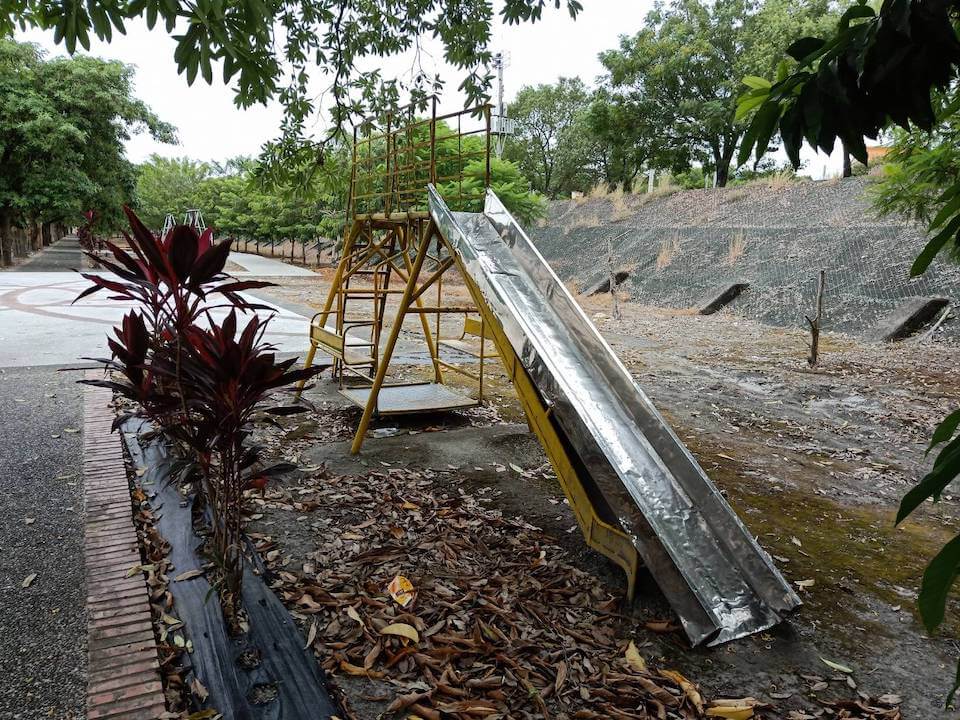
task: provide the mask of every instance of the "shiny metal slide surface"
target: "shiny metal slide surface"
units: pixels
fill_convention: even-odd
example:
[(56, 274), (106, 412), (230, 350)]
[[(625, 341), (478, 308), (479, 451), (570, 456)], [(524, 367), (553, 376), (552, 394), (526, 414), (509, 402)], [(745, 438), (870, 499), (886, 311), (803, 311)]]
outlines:
[(483, 213), (452, 213), (431, 185), (429, 196), (432, 217), (478, 288), (544, 400), (552, 409), (552, 418), (599, 497), (595, 500), (631, 539), (644, 562), (677, 613), (692, 644), (718, 644), (771, 627), (800, 604), (800, 600), (691, 455), (634, 380), (495, 194), (488, 190)]

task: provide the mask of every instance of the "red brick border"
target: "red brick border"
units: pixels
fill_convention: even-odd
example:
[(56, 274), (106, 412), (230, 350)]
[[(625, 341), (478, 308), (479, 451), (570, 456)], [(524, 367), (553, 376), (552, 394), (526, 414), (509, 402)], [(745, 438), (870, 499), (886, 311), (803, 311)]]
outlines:
[[(119, 435), (109, 431), (115, 415), (109, 405), (112, 395), (108, 389), (86, 386), (84, 397), (83, 471), (85, 494), (85, 556), (87, 587), (88, 667), (87, 720), (154, 720), (166, 712), (159, 672), (157, 648), (152, 625), (147, 586), (140, 571), (129, 577), (130, 569), (141, 562), (136, 531), (132, 520), (131, 499)], [(101, 376), (99, 372), (87, 376)]]

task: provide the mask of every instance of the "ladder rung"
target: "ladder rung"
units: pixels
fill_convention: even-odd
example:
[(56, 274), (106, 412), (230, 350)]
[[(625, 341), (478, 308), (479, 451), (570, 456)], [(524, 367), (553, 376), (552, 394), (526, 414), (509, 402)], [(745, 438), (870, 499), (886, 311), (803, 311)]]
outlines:
[(469, 371), (457, 365), (446, 362), (438, 358), (434, 358), (434, 360), (439, 366), (456, 373), (478, 381), (480, 380), (480, 374)]
[(399, 289), (375, 290), (371, 288), (344, 288), (341, 292), (346, 295), (353, 296), (361, 296), (365, 293), (371, 296), (377, 296), (389, 294), (402, 294), (405, 290)]

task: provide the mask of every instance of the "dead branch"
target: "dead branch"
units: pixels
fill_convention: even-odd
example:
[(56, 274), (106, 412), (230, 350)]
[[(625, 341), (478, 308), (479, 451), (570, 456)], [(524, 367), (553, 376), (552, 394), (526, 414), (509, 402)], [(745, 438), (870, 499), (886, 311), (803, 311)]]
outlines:
[(817, 364), (819, 357), (819, 342), (823, 311), (823, 301), (825, 282), (825, 270), (821, 270), (819, 276), (816, 305), (816, 314), (814, 319), (804, 315), (810, 327), (811, 336), (810, 345), (810, 354), (808, 358), (808, 363), (812, 367)]

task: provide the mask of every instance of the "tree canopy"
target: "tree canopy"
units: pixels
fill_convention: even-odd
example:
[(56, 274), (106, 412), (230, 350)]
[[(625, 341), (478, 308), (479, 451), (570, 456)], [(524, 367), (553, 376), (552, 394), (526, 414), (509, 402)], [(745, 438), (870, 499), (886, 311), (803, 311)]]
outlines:
[(188, 209), (200, 209), (208, 225), (220, 234), (245, 237), (271, 243), (289, 240), (305, 242), (339, 235), (344, 221), (345, 198), (349, 177), (345, 158), (342, 153), (324, 164), (324, 172), (316, 174), (308, 187), (266, 186), (257, 179), (257, 162), (246, 158), (231, 159), (220, 166), (184, 158), (166, 158), (154, 155), (138, 167), (135, 207), (145, 224), (158, 230), (167, 214), (172, 213), (179, 220)]
[(135, 179), (134, 168), (125, 157), (124, 142), (133, 133), (147, 131), (160, 141), (174, 141), (174, 128), (158, 119), (151, 110), (131, 94), (133, 69), (118, 62), (110, 62), (88, 57), (46, 60), (36, 46), (0, 39), (0, 230), (5, 264), (11, 262), (11, 224), (35, 225), (57, 221), (76, 221), (83, 210), (98, 209), (98, 222), (106, 227), (119, 223), (122, 205), (131, 198)]
[(682, 170), (695, 160), (717, 173), (717, 185), (726, 185), (735, 153), (745, 128), (735, 116), (741, 77), (772, 73), (790, 41), (824, 26), (830, 19), (831, 0), (715, 0), (676, 0), (668, 5), (657, 4), (638, 34), (622, 37), (618, 48), (601, 53), (601, 60), (608, 73), (605, 84), (610, 97), (594, 112), (596, 128), (606, 137), (620, 141), (612, 146), (625, 175), (642, 160), (658, 167)]
[[(350, 159), (344, 145), (329, 148), (324, 164), (314, 168), (309, 184), (276, 182), (272, 175), (264, 174), (258, 161), (247, 158), (231, 159), (221, 166), (182, 158), (171, 159), (153, 156), (138, 168), (136, 207), (144, 222), (155, 228), (160, 227), (166, 214), (172, 213), (179, 218), (187, 209), (199, 208), (208, 225), (221, 234), (273, 243), (282, 241), (311, 242), (321, 238), (333, 240), (342, 235), (350, 186)], [(441, 194), (482, 196), (485, 164), (475, 157), (483, 154), (485, 144), (479, 136), (453, 137), (451, 128), (441, 122), (437, 124), (438, 141), (435, 156), (440, 177), (464, 176), (462, 182), (450, 180), (440, 186)], [(514, 163), (491, 159), (491, 186), (521, 222), (531, 222), (544, 211), (542, 198), (530, 189), (529, 183)], [(429, 126), (421, 123), (413, 140), (419, 152), (429, 154)], [(459, 158), (467, 158), (463, 168), (454, 167)]]
[[(0, 37), (19, 27), (32, 26), (52, 31), (54, 39), (73, 53), (78, 46), (88, 49), (91, 35), (107, 41), (135, 18), (144, 18), (151, 29), (159, 24), (177, 40), (173, 56), (179, 70), (191, 85), (198, 76), (210, 84), (216, 70), (226, 84), (234, 83), (236, 104), (242, 108), (276, 99), (286, 108), (281, 141), (267, 145), (265, 158), (282, 162), (311, 144), (308, 121), (318, 109), (316, 97), (323, 96), (332, 100), (329, 126), (335, 135), (357, 116), (378, 113), (396, 105), (403, 91), (418, 101), (442, 87), (442, 78), (428, 75), (418, 63), (406, 88), (395, 78), (385, 77), (379, 64), (364, 61), (412, 51), (418, 55), (423, 37), (436, 38), (442, 44), (444, 60), (465, 75), (460, 85), (470, 107), (487, 98), (492, 77), (488, 67), (492, 57), (489, 48), (494, 11), (490, 0), (288, 0), (227, 3), (210, 0), (182, 3), (159, 0), (100, 0), (88, 3), (59, 3), (46, 0), (0, 0)], [(508, 24), (538, 21), (548, 0), (504, 0), (499, 15)], [(581, 8), (579, 0), (552, 0), (554, 8), (564, 7), (574, 18)], [(312, 79), (327, 85), (319, 92)]]
[(580, 78), (560, 78), (557, 83), (523, 87), (508, 108), (508, 116), (516, 121), (516, 131), (506, 144), (505, 153), (507, 158), (517, 163), (520, 170), (529, 180), (534, 190), (552, 198), (567, 194), (572, 190), (588, 190), (596, 181), (597, 172), (596, 143), (588, 125), (588, 113), (592, 94)]

